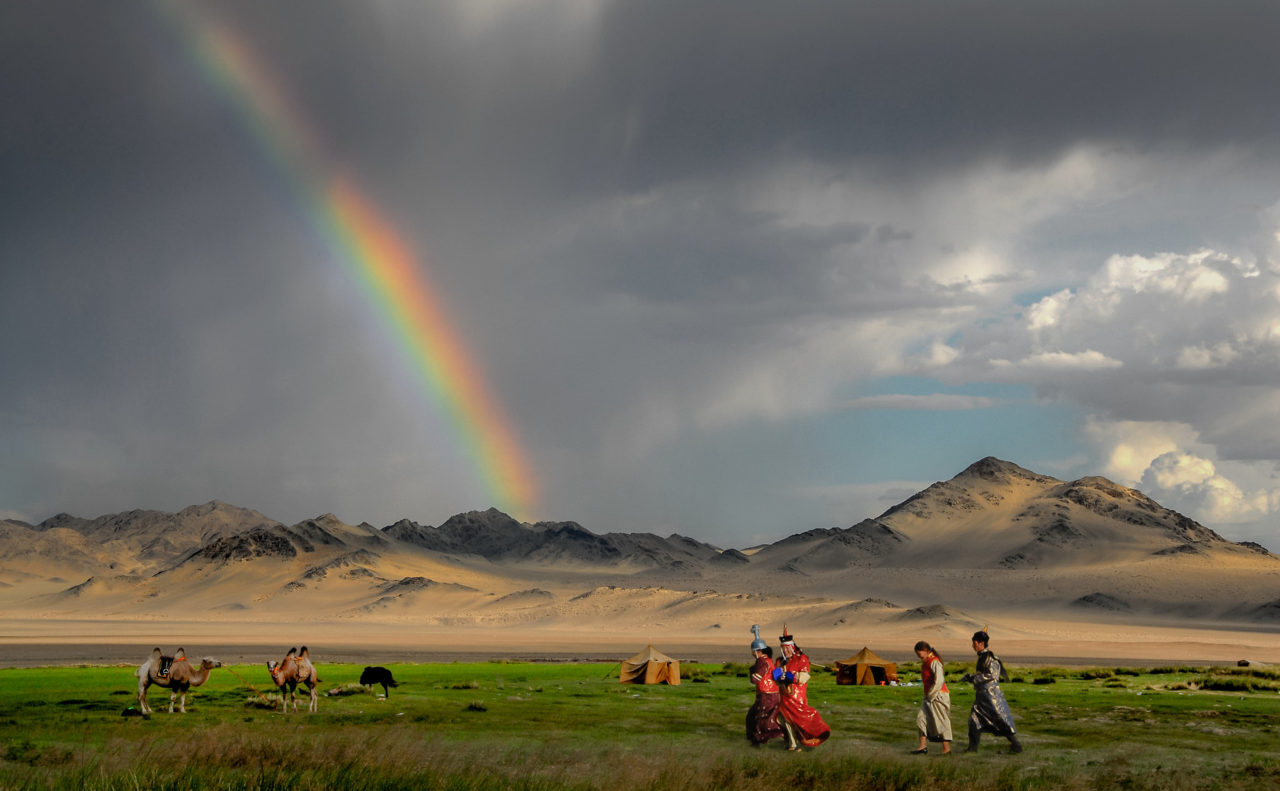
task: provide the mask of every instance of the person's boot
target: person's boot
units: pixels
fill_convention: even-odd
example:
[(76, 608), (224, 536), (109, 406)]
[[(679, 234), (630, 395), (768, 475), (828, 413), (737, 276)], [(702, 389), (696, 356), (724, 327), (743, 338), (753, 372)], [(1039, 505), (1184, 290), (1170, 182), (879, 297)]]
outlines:
[(980, 731), (971, 724), (970, 725), (968, 735), (968, 745), (965, 750), (966, 753), (973, 753), (977, 752), (980, 739)]
[(1011, 745), (1010, 751), (1015, 754), (1023, 752), (1023, 747), (1015, 734), (1008, 737)]

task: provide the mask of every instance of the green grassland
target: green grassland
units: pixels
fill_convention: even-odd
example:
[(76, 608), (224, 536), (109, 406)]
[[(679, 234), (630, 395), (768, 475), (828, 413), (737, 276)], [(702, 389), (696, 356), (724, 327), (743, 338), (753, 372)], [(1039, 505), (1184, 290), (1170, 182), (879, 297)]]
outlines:
[[(350, 694), (320, 697), (318, 714), (285, 715), (262, 706), (270, 686), (264, 665), (216, 669), (208, 683), (188, 694), (187, 714), (167, 714), (168, 691), (153, 687), (149, 699), (157, 713), (148, 718), (131, 716), (136, 686), (131, 667), (0, 669), (0, 789), (398, 789), (478, 791), (485, 789), (906, 789), (1248, 789), (1280, 787), (1280, 675), (1261, 670), (1186, 668), (1073, 670), (1012, 668), (1013, 679), (1004, 685), (1027, 752), (1011, 755), (1004, 740), (985, 735), (979, 754), (911, 756), (920, 687), (840, 687), (828, 673), (817, 672), (809, 696), (834, 730), (830, 741), (811, 752), (787, 753), (779, 741), (755, 750), (744, 739), (744, 715), (754, 696), (742, 665), (684, 665), (683, 685), (646, 687), (618, 684), (615, 664), (486, 663), (389, 665), (401, 685), (385, 701), (355, 686), (362, 666), (319, 664), (323, 690), (343, 688)], [(951, 663), (952, 721), (962, 750), (972, 689), (955, 681), (968, 667)]]

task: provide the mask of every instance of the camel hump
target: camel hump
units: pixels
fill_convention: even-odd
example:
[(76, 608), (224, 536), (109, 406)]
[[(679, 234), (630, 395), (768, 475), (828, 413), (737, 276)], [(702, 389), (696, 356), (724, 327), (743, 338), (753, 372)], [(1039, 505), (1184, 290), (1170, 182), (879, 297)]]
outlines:
[(185, 649), (181, 647), (177, 649), (174, 655), (174, 659), (185, 659)]
[(308, 648), (306, 646), (302, 646), (300, 650), (300, 656), (304, 658), (308, 658), (309, 656)]
[(297, 653), (297, 649), (291, 647), (287, 653), (286, 652), (286, 657), (288, 657), (295, 656)]
[(151, 657), (153, 660), (158, 659), (162, 656), (162, 652), (159, 647), (155, 647), (151, 653)]

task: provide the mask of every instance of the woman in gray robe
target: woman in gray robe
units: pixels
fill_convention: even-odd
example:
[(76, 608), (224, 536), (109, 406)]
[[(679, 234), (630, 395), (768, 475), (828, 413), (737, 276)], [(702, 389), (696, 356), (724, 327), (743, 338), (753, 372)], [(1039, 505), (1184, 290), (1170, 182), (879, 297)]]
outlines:
[(951, 755), (952, 729), (950, 718), (951, 700), (945, 681), (943, 662), (931, 645), (925, 641), (915, 643), (915, 651), (921, 662), (922, 687), (924, 692), (921, 707), (917, 714), (917, 726), (920, 745), (911, 753), (919, 755), (928, 753), (926, 741), (942, 742), (942, 755)]
[(1002, 672), (1002, 663), (988, 647), (990, 637), (985, 631), (978, 631), (973, 635), (972, 646), (977, 656), (976, 673), (965, 675), (961, 680), (973, 682), (975, 697), (968, 723), (969, 744), (965, 752), (977, 752), (981, 733), (985, 732), (1007, 737), (1013, 753), (1021, 753), (1023, 749), (1016, 735), (1016, 729), (1013, 716), (999, 685)]

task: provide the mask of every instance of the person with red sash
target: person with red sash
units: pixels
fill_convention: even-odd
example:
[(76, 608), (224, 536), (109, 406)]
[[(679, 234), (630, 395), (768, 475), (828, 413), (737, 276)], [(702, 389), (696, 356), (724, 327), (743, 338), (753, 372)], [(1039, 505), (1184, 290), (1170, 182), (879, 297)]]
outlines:
[(749, 677), (756, 689), (756, 699), (746, 716), (746, 733), (751, 744), (758, 747), (772, 739), (781, 737), (783, 733), (778, 714), (780, 701), (779, 688), (773, 676), (775, 668), (772, 656), (772, 650), (760, 636), (760, 625), (753, 625), (752, 630), (755, 637), (750, 646), (755, 660)]
[(924, 641), (915, 643), (915, 651), (921, 662), (922, 685), (924, 694), (920, 710), (917, 715), (917, 727), (919, 735), (919, 747), (912, 754), (924, 754), (928, 752), (926, 741), (942, 742), (942, 755), (951, 755), (952, 729), (950, 718), (951, 701), (945, 681), (942, 660), (930, 644)]
[(830, 735), (830, 729), (817, 711), (807, 702), (807, 685), (810, 679), (810, 661), (806, 654), (798, 648), (784, 625), (783, 634), (780, 638), (782, 658), (774, 672), (774, 678), (782, 685), (781, 712), (782, 724), (787, 734), (789, 751), (799, 751), (803, 747), (815, 747), (823, 743)]

